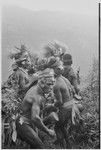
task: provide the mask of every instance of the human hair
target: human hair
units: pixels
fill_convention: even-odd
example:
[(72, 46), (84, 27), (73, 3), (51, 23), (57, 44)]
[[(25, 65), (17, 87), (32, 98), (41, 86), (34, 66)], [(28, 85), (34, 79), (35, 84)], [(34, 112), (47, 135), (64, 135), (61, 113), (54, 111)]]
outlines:
[(72, 63), (72, 60), (71, 60), (67, 62), (63, 62), (63, 65), (72, 65), (73, 61)]
[(63, 70), (62, 68), (56, 67), (55, 69), (54, 67), (55, 76), (58, 76), (62, 74)]
[(17, 63), (18, 67), (22, 67), (22, 61), (18, 61)]

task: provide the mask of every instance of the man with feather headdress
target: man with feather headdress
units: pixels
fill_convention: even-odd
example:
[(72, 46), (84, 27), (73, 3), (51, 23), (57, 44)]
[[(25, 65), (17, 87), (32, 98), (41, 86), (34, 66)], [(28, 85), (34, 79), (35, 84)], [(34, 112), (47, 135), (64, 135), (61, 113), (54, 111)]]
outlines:
[(13, 72), (11, 76), (8, 79), (8, 81), (6, 85), (8, 84), (9, 87), (9, 85), (13, 87), (11, 88), (16, 88), (16, 93), (18, 93), (18, 95), (22, 100), (25, 94), (32, 85), (33, 85), (34, 81), (38, 80), (37, 79), (37, 76), (33, 76), (32, 78), (29, 78), (28, 73), (33, 72), (34, 72), (34, 70), (32, 66), (31, 68), (31, 63), (30, 59), (29, 54), (25, 46), (23, 45), (21, 45), (21, 48), (17, 48), (16, 46), (17, 51), (18, 50), (16, 53), (12, 53), (10, 54), (10, 58), (14, 60), (15, 61), (12, 65)]

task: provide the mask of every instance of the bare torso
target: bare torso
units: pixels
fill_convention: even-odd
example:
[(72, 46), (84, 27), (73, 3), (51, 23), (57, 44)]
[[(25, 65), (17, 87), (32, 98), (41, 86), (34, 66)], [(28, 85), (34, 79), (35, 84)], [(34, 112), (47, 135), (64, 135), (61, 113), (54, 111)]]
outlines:
[(36, 107), (37, 105), (37, 109), (38, 111), (36, 112), (38, 116), (40, 112), (41, 102), (42, 98), (41, 97), (38, 93), (37, 84), (35, 87), (34, 85), (31, 89), (30, 88), (26, 94), (26, 97), (25, 95), (24, 99), (22, 103), (22, 106), (23, 116), (29, 119), (33, 118), (32, 117), (33, 112), (31, 111), (33, 111), (33, 107)]
[(68, 87), (67, 86), (65, 80), (61, 77), (63, 76), (60, 76), (56, 78), (56, 82), (54, 88), (54, 89), (55, 96), (58, 102), (59, 100), (62, 104), (70, 100), (70, 92)]

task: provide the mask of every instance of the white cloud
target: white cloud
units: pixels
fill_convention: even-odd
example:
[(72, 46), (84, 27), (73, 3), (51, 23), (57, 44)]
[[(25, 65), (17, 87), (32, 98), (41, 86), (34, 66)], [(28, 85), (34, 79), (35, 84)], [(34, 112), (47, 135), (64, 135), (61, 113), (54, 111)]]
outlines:
[(5, 4), (8, 5), (8, 4), (11, 5), (16, 5), (30, 9), (35, 10), (45, 10), (60, 11), (64, 11), (68, 12), (68, 11), (76, 13), (79, 13), (84, 14), (82, 13), (88, 14), (97, 15), (97, 13), (98, 5), (96, 0), (2, 0), (2, 4), (5, 5)]

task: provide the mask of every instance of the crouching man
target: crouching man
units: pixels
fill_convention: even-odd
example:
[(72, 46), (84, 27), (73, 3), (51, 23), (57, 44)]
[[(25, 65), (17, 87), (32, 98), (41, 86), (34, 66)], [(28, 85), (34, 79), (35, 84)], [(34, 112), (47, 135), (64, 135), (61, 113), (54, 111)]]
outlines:
[(50, 72), (47, 70), (42, 72), (39, 76), (38, 84), (34, 86), (30, 89), (29, 90), (26, 94), (22, 103), (22, 115), (17, 118), (16, 123), (16, 128), (18, 137), (22, 140), (27, 142), (30, 146), (30, 148), (35, 149), (41, 149), (45, 148), (44, 145), (41, 140), (38, 136), (38, 135), (35, 129), (36, 129), (36, 127), (48, 134), (49, 136), (54, 137), (55, 133), (53, 130), (47, 128), (44, 124), (41, 118), (40, 119), (40, 114), (42, 110), (42, 108), (44, 104), (44, 96), (49, 92), (52, 87), (54, 83), (54, 76), (53, 72)]

